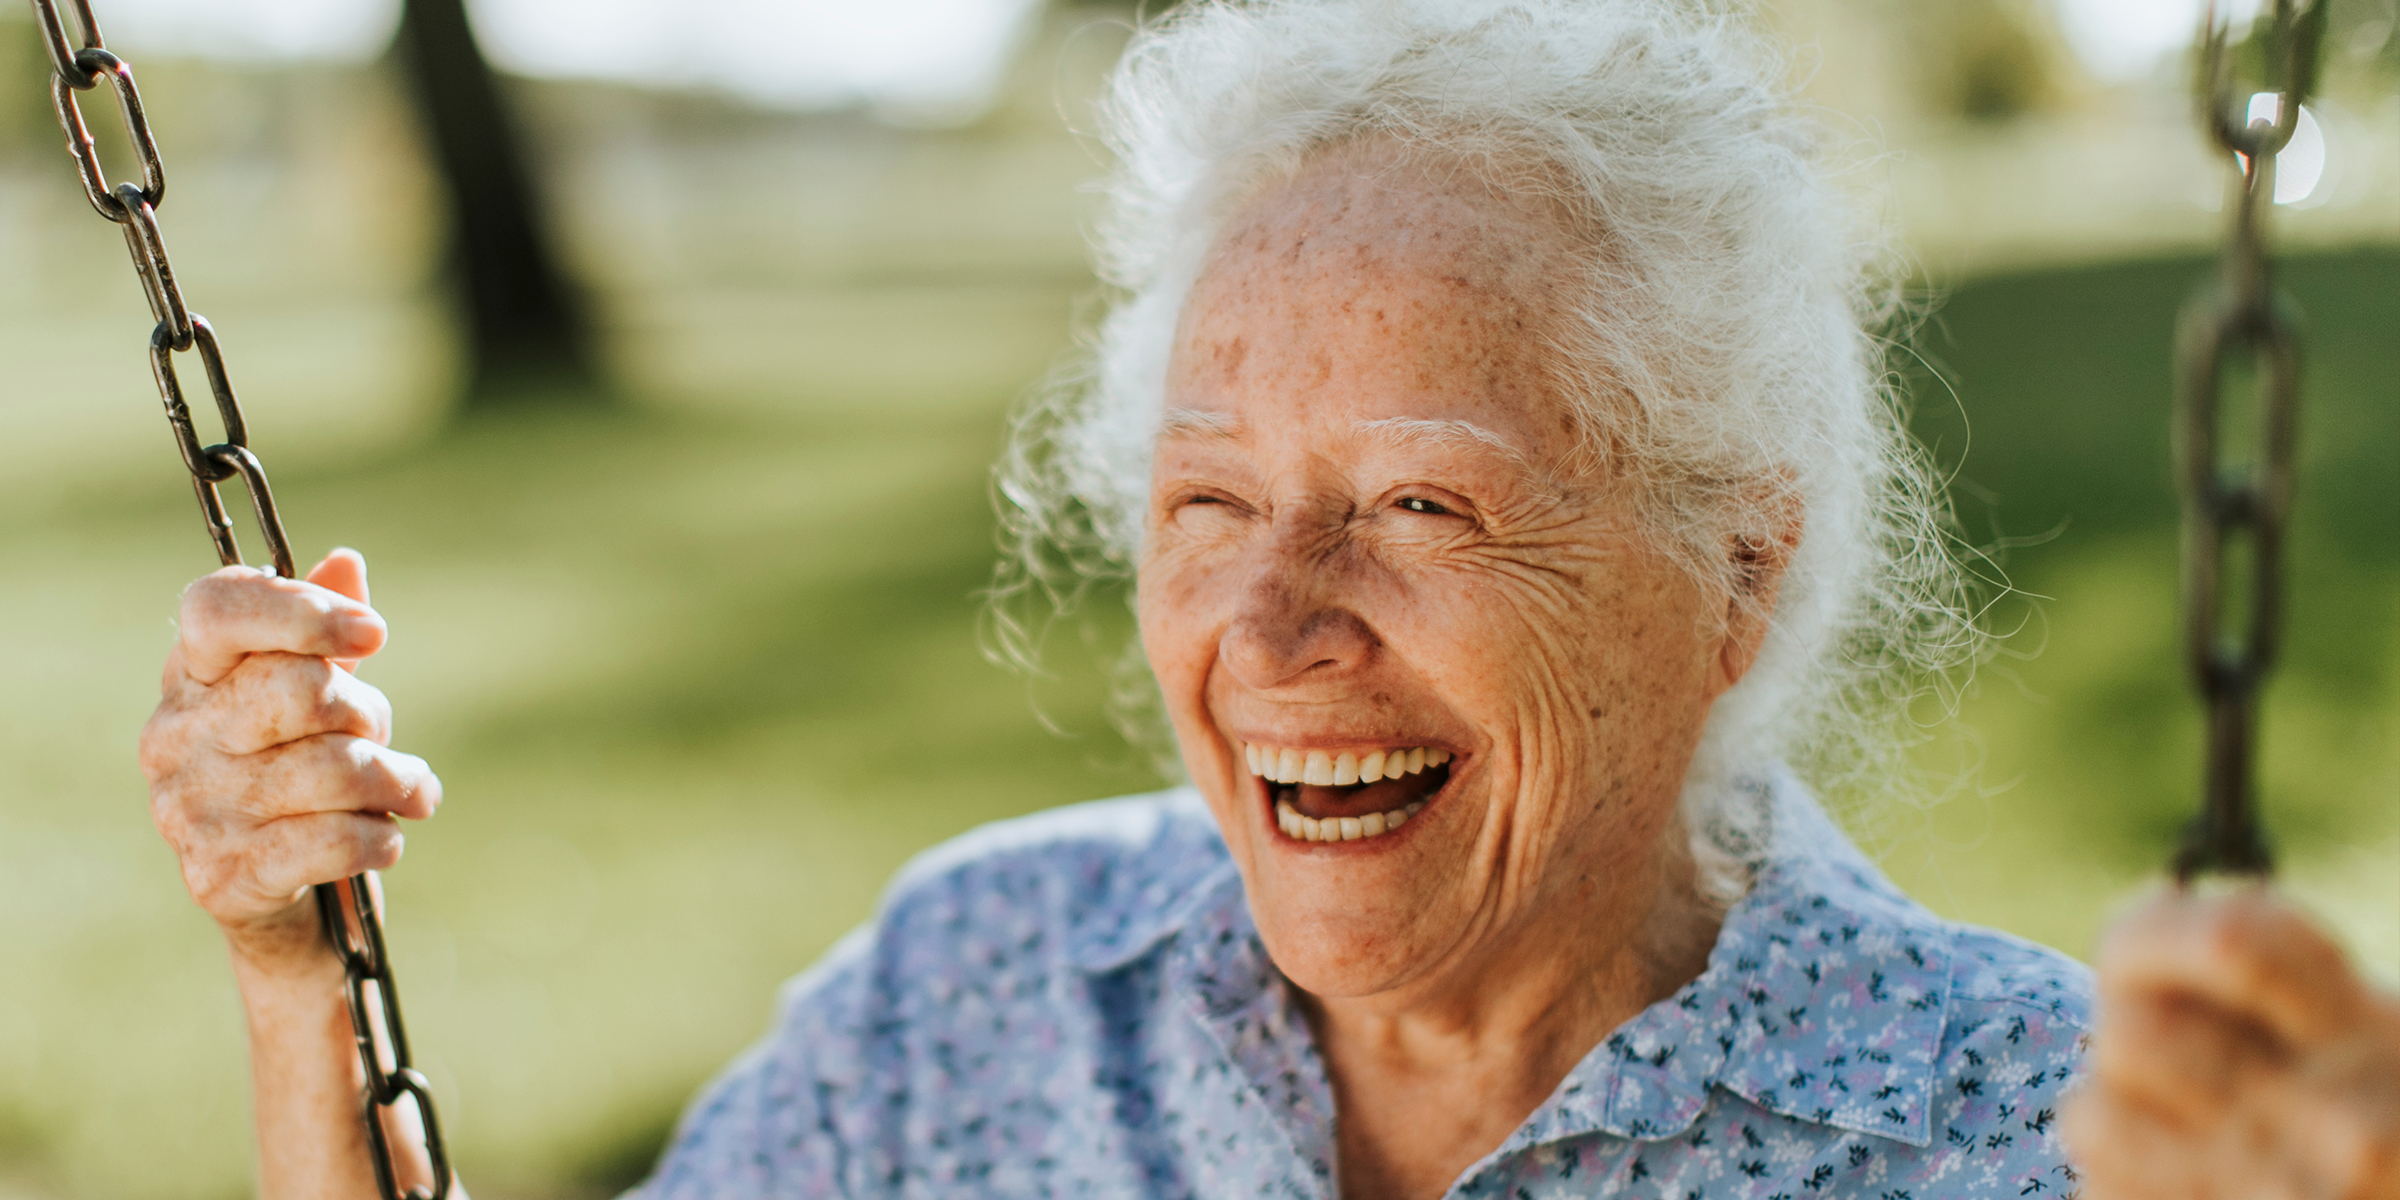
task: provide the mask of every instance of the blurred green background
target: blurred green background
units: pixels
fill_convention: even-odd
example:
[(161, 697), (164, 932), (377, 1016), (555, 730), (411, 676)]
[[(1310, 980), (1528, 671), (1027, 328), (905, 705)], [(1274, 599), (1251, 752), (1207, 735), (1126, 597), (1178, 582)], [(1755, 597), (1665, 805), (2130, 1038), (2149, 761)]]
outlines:
[[(1010, 406), (1063, 350), (1092, 289), (1079, 234), (1090, 213), (1089, 95), (1123, 40), (1124, 11), (1032, 4), (1008, 31), (990, 87), (938, 112), (864, 97), (777, 106), (691, 86), (510, 74), (565, 260), (592, 297), (612, 400), (456, 414), (460, 339), (438, 275), (441, 216), (419, 135), (380, 59), (133, 51), (177, 188), (162, 216), (193, 306), (215, 318), (297, 546), (364, 548), (395, 641), (365, 672), (397, 705), (399, 743), (436, 763), (450, 799), (388, 879), (396, 955), (415, 1041), (478, 1197), (596, 1197), (637, 1179), (690, 1091), (765, 1026), (775, 985), (867, 914), (883, 879), (912, 852), (982, 821), (1157, 782), (1102, 712), (1109, 670), (1130, 628), (1114, 596), (1054, 633), (1046, 675), (1010, 674), (980, 654), (978, 596), (994, 553), (986, 473)], [(1770, 11), (1801, 48), (1792, 69), (1843, 132), (1882, 150), (1854, 174), (1884, 196), (1936, 312), (1913, 340), (1918, 431), (1953, 470), (1962, 534), (2006, 569), (1991, 619), (2012, 634), (1950, 712), (1927, 710), (1921, 798), (1844, 814), (1897, 879), (1936, 909), (2086, 953), (2109, 908), (2152, 878), (2197, 790), (2199, 722), (2176, 658), (2175, 519), (2166, 459), (2167, 357), (2175, 306), (2208, 271), (2221, 169), (2197, 147), (2172, 53), (2131, 70), (2096, 56), (2072, 4), (1815, 0)], [(216, 939), (151, 828), (132, 754), (181, 584), (213, 565), (146, 376), (143, 309), (115, 232), (89, 213), (56, 146), (23, 5), (0, 8), (0, 411), (15, 450), (0, 480), (0, 910), (0, 1197), (232, 1197), (248, 1190), (247, 1099), (238, 1008)], [(2307, 395), (2286, 662), (2267, 696), (2263, 778), (2287, 880), (2387, 979), (2400, 967), (2400, 168), (2391, 4), (2337, 7), (2321, 187), (2276, 213), (2287, 286), (2309, 316)]]

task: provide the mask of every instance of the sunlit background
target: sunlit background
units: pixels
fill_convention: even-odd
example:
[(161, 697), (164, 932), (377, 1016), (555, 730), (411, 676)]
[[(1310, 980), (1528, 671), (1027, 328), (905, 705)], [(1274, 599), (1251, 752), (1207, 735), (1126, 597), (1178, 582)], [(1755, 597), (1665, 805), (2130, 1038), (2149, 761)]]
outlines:
[[(985, 473), (1009, 406), (1064, 350), (1093, 290), (1080, 239), (1103, 154), (1088, 137), (1092, 91), (1123, 43), (1132, 8), (1020, 0), (486, 0), (469, 8), (515, 111), (562, 268), (587, 300), (602, 392), (463, 406), (462, 325), (445, 283), (441, 186), (388, 51), (400, 13), (394, 0), (94, 0), (111, 43), (136, 65), (174, 184), (161, 216), (191, 303), (214, 320), (301, 552), (363, 547), (396, 641), (366, 672), (396, 701), (400, 741), (442, 769), (451, 799), (387, 880), (409, 1024), (479, 1198), (605, 1196), (639, 1176), (690, 1091), (766, 1024), (773, 986), (868, 913), (880, 884), (909, 853), (984, 820), (1154, 783), (1101, 705), (1128, 623), (1113, 599), (1054, 633), (1047, 675), (1009, 674), (979, 654), (977, 598), (993, 549)], [(2225, 165), (2199, 143), (2184, 85), (2198, 5), (2187, 0), (1786, 0), (1769, 14), (1799, 48), (1791, 70), (1863, 162), (1852, 182), (1884, 194), (1934, 313), (1912, 342), (1919, 431), (1954, 470), (1961, 537), (2005, 566), (1991, 619), (2014, 634), (1956, 705), (1926, 707), (1922, 800), (1845, 811), (1899, 881), (1937, 909), (2085, 953), (2110, 907), (2153, 876), (2196, 792), (2200, 725), (2176, 661), (2175, 529), (2165, 441), (2171, 325), (2224, 223)], [(250, 1150), (239, 1013), (220, 947), (152, 831), (132, 753), (182, 582), (214, 565), (147, 378), (146, 315), (116, 231), (92, 215), (60, 150), (26, 3), (4, 0), (0, 36), (0, 540), (0, 1197), (229, 1197), (247, 1192)], [(2280, 166), (2274, 219), (2286, 284), (2308, 316), (2308, 392), (2285, 667), (2266, 696), (2265, 805), (2292, 884), (2387, 978), (2400, 969), (2400, 226), (2400, 49), (2393, 0), (2334, 0), (2325, 85)]]

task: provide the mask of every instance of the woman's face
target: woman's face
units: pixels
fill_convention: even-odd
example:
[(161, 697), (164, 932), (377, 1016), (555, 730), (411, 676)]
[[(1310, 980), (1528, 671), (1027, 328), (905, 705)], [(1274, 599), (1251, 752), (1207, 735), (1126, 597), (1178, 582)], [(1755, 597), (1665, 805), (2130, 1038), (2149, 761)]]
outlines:
[(1756, 632), (1647, 543), (1623, 489), (1570, 469), (1578, 431), (1542, 369), (1552, 316), (1543, 293), (1566, 268), (1562, 227), (1546, 207), (1370, 151), (1328, 157), (1251, 202), (1231, 226), (1190, 297), (1174, 348), (1139, 575), (1141, 633), (1191, 773), (1221, 823), (1267, 946), (1286, 975), (1318, 996), (1365, 996), (1474, 974), (1553, 949), (1549, 937), (1629, 939), (1682, 862), (1675, 802), (1711, 702), (1746, 666)]

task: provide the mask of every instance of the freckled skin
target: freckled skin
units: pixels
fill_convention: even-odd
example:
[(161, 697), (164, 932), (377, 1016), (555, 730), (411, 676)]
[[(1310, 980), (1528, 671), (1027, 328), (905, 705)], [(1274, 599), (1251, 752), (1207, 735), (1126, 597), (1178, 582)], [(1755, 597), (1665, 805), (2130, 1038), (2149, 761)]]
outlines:
[[(1157, 447), (1140, 586), (1140, 626), (1188, 767), (1222, 826), (1270, 953), (1301, 993), (1335, 1082), (1342, 1191), (1350, 1197), (1434, 1196), (1515, 1128), (1610, 1029), (1699, 973), (1719, 919), (1698, 897), (1675, 801), (1711, 704), (1755, 656), (1764, 618), (1699, 585), (1645, 542), (1627, 496), (1602, 478), (1567, 478), (1576, 432), (1542, 370), (1552, 284), (1568, 266), (1568, 226), (1546, 203), (1496, 195), (1462, 174), (1371, 145), (1329, 152), (1249, 203), (1220, 242), (1188, 301), (1168, 374), (1168, 406), (1216, 416), (1217, 429), (1174, 424)], [(1402, 831), (1369, 841), (1313, 845), (1280, 837), (1262, 786), (1242, 765), (1240, 742), (1290, 746), (1435, 746), (1457, 754), (1449, 787)], [(1363, 422), (1468, 420), (1505, 440), (1514, 454), (1465, 437), (1409, 439)], [(1762, 566), (1768, 600), (1780, 560)]]

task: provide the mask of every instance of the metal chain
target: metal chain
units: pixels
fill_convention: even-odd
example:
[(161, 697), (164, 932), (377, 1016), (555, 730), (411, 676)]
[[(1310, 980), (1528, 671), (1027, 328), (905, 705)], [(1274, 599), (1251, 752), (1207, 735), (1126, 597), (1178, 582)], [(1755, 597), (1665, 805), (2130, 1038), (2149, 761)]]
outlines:
[[(2276, 160), (2296, 129), (2303, 101), (2312, 92), (2328, 0), (2275, 0), (2261, 17), (2269, 77), (2278, 83), (2274, 117), (2251, 120), (2249, 96), (2235, 92), (2232, 48), (2211, 0), (2199, 49), (2195, 89), (2202, 126), (2215, 147), (2238, 157), (2232, 214), (2218, 278), (2197, 288), (2182, 311), (2177, 337), (2175, 446), (2183, 511), (2185, 640), (2187, 657), (2209, 715), (2203, 806), (2172, 863), (2179, 880), (2210, 871), (2264, 876), (2273, 866), (2257, 821), (2254, 770), (2258, 692), (2277, 655), (2281, 604), (2283, 530), (2293, 491), (2300, 361), (2297, 310), (2273, 285), (2262, 225), (2273, 201)], [(2256, 452), (2249, 462), (2228, 464), (2220, 448), (2220, 402), (2229, 367), (2245, 356), (2255, 364)], [(2240, 597), (2247, 617), (2238, 630), (2227, 628), (2228, 559), (2246, 537), (2249, 562)]]
[[(105, 48), (89, 0), (63, 0), (77, 27), (71, 33), (58, 0), (32, 0), (52, 70), (51, 97), (88, 199), (98, 214), (119, 225), (156, 324), (148, 339), (151, 365), (165, 410), (221, 561), (228, 566), (244, 562), (217, 484), (240, 476), (273, 559), (273, 574), (295, 579), (296, 569), (263, 465), (248, 446), (247, 427), (224, 365), (219, 337), (206, 318), (188, 309), (167, 253), (155, 213), (165, 193), (164, 169), (129, 65)], [(323, 928), (344, 968), (346, 997), (358, 1054), (367, 1080), (361, 1107), (378, 1184), (384, 1200), (447, 1200), (453, 1176), (427, 1080), (412, 1064), (384, 940), (378, 879), (370, 872), (313, 889)], [(110, 185), (76, 97), (107, 83), (141, 163), (141, 182)], [(412, 1098), (433, 1172), (433, 1186), (399, 1189), (384, 1118), (403, 1097)], [(174, 355), (196, 349), (224, 428), (224, 441), (204, 446), (196, 429), (175, 368)]]

